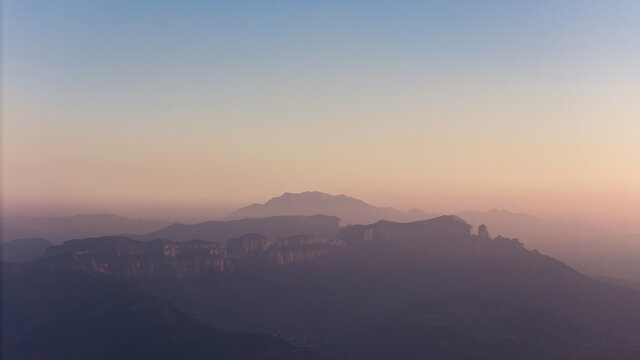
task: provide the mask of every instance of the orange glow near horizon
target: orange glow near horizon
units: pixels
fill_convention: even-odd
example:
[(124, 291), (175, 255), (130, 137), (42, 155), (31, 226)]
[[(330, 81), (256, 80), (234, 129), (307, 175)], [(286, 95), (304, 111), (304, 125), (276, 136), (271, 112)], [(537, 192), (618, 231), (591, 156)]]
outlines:
[[(317, 191), (354, 196), (374, 205), (441, 213), (499, 208), (541, 216), (619, 227), (620, 231), (640, 231), (640, 78), (637, 17), (631, 16), (638, 5), (622, 3), (619, 10), (600, 11), (597, 4), (585, 4), (581, 13), (557, 3), (551, 11), (544, 4), (510, 7), (500, 19), (487, 20), (495, 14), (481, 7), (468, 13), (449, 8), (421, 10), (431, 21), (413, 16), (417, 11), (398, 7), (398, 18), (386, 27), (388, 11), (343, 9), (348, 16), (336, 16), (334, 8), (293, 14), (277, 8), (271, 13), (223, 13), (236, 21), (219, 22), (199, 18), (179, 27), (172, 11), (154, 13), (158, 21), (147, 23), (149, 16), (119, 18), (121, 12), (95, 12), (93, 8), (34, 10), (19, 2), (7, 2), (3, 48), (2, 169), (2, 206), (5, 214), (18, 213), (44, 215), (107, 212), (144, 218), (164, 218), (188, 221), (221, 217), (238, 207), (267, 200), (286, 192)], [(440, 22), (438, 12), (467, 17), (457, 25)], [(299, 20), (308, 18), (334, 25), (320, 32)], [(105, 24), (120, 23), (120, 32)]]

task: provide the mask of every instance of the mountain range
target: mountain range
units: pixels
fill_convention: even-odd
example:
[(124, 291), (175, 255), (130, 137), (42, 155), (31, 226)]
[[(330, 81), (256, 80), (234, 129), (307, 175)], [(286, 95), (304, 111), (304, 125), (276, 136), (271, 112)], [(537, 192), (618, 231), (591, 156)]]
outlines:
[(43, 238), (54, 243), (58, 243), (66, 240), (73, 239), (108, 235), (129, 234), (143, 234), (157, 230), (170, 224), (170, 222), (133, 219), (110, 214), (91, 214), (89, 215), (59, 216), (40, 217), (36, 216), (3, 216), (1, 237), (3, 241), (26, 238)]
[[(94, 349), (114, 349), (116, 355), (140, 352), (142, 344), (127, 351), (124, 339), (155, 328), (149, 335), (156, 347), (142, 338), (139, 342), (164, 355), (184, 351), (191, 356), (228, 356), (241, 349), (273, 349), (272, 358), (294, 358), (300, 356), (340, 359), (623, 359), (637, 359), (640, 354), (640, 293), (631, 289), (594, 280), (555, 259), (527, 249), (519, 240), (492, 235), (484, 226), (476, 235), (472, 226), (457, 216), (442, 216), (428, 220), (406, 223), (387, 221), (341, 227), (334, 235), (303, 234), (274, 237), (250, 232), (223, 242), (155, 240), (143, 241), (122, 237), (105, 237), (73, 240), (46, 249), (43, 255), (30, 262), (3, 264), (3, 277), (11, 279), (3, 290), (9, 301), (2, 311), (12, 325), (5, 350), (8, 358), (31, 358), (26, 349), (37, 349), (41, 354), (72, 349), (72, 339), (79, 338), (78, 358)], [(93, 338), (79, 329), (92, 328), (101, 323), (108, 324)], [(240, 348), (199, 344), (228, 344), (230, 333), (243, 335), (233, 342)], [(288, 220), (305, 222), (305, 217), (294, 217)], [(246, 334), (271, 334), (247, 338)]]
[[(618, 277), (640, 282), (640, 234), (614, 235), (595, 227), (558, 220), (541, 218), (527, 214), (514, 213), (506, 210), (493, 209), (488, 211), (463, 211), (455, 214), (469, 223), (476, 229), (482, 224), (487, 225), (496, 234), (517, 238), (528, 247), (556, 257), (584, 272), (599, 276)], [(255, 204), (236, 210), (229, 218), (254, 217), (263, 217), (281, 215), (300, 215), (321, 214), (340, 217), (342, 224), (365, 224), (383, 220), (406, 222), (427, 219), (437, 216), (417, 209), (405, 213), (389, 207), (383, 208), (372, 206), (361, 200), (343, 195), (335, 195), (314, 191), (313, 192), (287, 193), (261, 204)]]
[(228, 219), (253, 218), (259, 218), (284, 215), (312, 215), (321, 214), (339, 217), (343, 225), (350, 224), (367, 224), (382, 220), (399, 221), (403, 222), (407, 221), (427, 219), (435, 216), (417, 210), (407, 213), (402, 212), (391, 207), (378, 207), (370, 205), (359, 199), (344, 195), (333, 195), (316, 191), (309, 191), (300, 193), (285, 193), (279, 197), (275, 197), (262, 204), (254, 204), (235, 210)]
[(294, 216), (274, 216), (263, 218), (248, 218), (236, 220), (220, 221), (209, 221), (190, 225), (182, 224), (174, 224), (148, 234), (130, 236), (139, 240), (164, 239), (178, 241), (185, 241), (197, 239), (225, 243), (228, 239), (250, 233), (259, 233), (271, 238), (275, 238), (299, 234), (315, 234), (333, 236), (339, 231), (339, 217), (323, 215), (314, 215), (308, 216), (296, 215)]
[[(214, 240), (222, 243), (232, 237), (237, 237), (250, 232), (255, 232), (271, 237), (313, 232), (329, 235), (337, 233), (337, 225), (327, 224), (324, 231), (316, 229), (288, 229), (286, 224), (278, 224), (276, 219), (281, 216), (307, 216), (319, 214), (338, 217), (341, 224), (365, 224), (383, 220), (405, 222), (428, 219), (437, 216), (415, 209), (405, 213), (388, 207), (384, 208), (370, 205), (361, 200), (344, 195), (332, 195), (315, 191), (299, 193), (286, 193), (261, 204), (256, 204), (236, 210), (224, 221), (209, 221), (197, 224), (171, 224), (163, 221), (144, 221), (109, 215), (81, 215), (69, 217), (8, 217), (3, 219), (3, 237), (5, 241), (21, 238), (43, 238), (55, 243), (71, 239), (109, 235), (131, 234), (126, 236), (131, 238), (149, 240), (157, 238), (182, 241), (196, 239)], [(553, 256), (590, 275), (640, 281), (640, 234), (612, 235), (595, 227), (511, 212), (506, 210), (464, 211), (455, 214), (477, 229), (480, 224), (485, 224), (496, 234), (518, 239), (528, 247)], [(272, 217), (270, 230), (259, 224), (265, 217)], [(35, 255), (42, 254), (36, 250)]]

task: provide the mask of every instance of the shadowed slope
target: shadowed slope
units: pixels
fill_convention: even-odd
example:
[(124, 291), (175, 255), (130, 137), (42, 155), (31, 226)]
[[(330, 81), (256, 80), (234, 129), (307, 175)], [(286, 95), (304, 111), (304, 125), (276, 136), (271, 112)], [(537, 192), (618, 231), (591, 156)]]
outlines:
[(5, 262), (20, 262), (29, 261), (35, 259), (45, 253), (45, 250), (54, 245), (46, 239), (38, 238), (32, 238), (30, 239), (18, 239), (6, 242), (0, 244), (0, 251), (1, 255), (0, 258)]
[(111, 281), (105, 278), (93, 277), (81, 272), (70, 271), (32, 272), (3, 274), (3, 359), (14, 359), (163, 359), (315, 359), (314, 355), (296, 348), (283, 341), (270, 336), (257, 334), (235, 334), (215, 330), (183, 313), (167, 301), (150, 295), (127, 283)]

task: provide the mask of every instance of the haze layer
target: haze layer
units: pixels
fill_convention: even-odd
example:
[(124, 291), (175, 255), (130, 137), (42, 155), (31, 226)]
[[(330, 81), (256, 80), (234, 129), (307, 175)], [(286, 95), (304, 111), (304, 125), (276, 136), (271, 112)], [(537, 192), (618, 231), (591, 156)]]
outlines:
[(6, 211), (47, 214), (105, 211), (145, 217), (178, 216), (177, 211), (201, 218), (289, 191), (319, 190), (365, 198), (374, 204), (441, 213), (470, 209), (507, 208), (514, 211), (632, 226), (640, 212), (640, 46), (640, 6), (636, 1), (593, 2), (589, 1), (480, 3), (476, 2), (399, 2), (303, 3), (296, 2), (214, 3), (191, 1), (175, 3), (57, 1), (53, 2), (3, 1), (2, 118), (3, 205)]

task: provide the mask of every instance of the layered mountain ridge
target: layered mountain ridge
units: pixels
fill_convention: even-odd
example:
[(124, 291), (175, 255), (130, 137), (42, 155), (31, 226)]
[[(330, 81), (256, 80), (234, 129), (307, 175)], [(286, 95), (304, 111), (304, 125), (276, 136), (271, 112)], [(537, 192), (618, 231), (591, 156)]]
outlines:
[[(345, 195), (333, 195), (316, 191), (309, 191), (300, 193), (285, 193), (262, 204), (256, 204), (236, 210), (229, 221), (209, 221), (197, 224), (169, 224), (165, 222), (149, 222), (124, 218), (106, 214), (82, 215), (67, 217), (7, 217), (3, 219), (3, 236), (5, 241), (23, 237), (41, 237), (55, 243), (70, 239), (111, 235), (132, 234), (123, 236), (143, 240), (151, 240), (157, 238), (180, 241), (198, 239), (216, 241), (222, 244), (228, 239), (250, 233), (260, 233), (272, 239), (299, 233), (314, 233), (332, 237), (337, 232), (340, 224), (369, 224), (382, 220), (404, 222), (428, 219), (434, 216), (417, 209), (405, 213), (392, 208), (372, 206), (361, 200)], [(640, 281), (639, 234), (617, 236), (592, 226), (541, 218), (535, 216), (494, 209), (489, 211), (464, 211), (455, 214), (476, 228), (484, 223), (496, 233), (508, 237), (518, 237), (529, 249), (537, 249), (551, 255), (592, 276), (616, 277), (633, 281)], [(322, 215), (338, 217), (337, 225), (328, 222), (324, 225), (317, 225), (325, 228), (324, 232), (312, 227), (294, 229), (275, 219), (290, 219), (292, 224), (298, 222), (289, 216), (307, 216)], [(41, 248), (31, 247), (33, 253), (27, 254), (28, 246), (24, 245), (22, 254), (14, 258), (9, 248), (5, 261), (25, 261), (41, 254)], [(14, 244), (9, 247), (18, 248), (22, 245)]]
[(130, 234), (145, 234), (169, 225), (167, 221), (155, 221), (135, 219), (109, 214), (81, 214), (83, 215), (63, 216), (6, 216), (2, 218), (2, 230), (0, 234), (3, 241), (7, 241), (25, 238), (43, 238), (54, 243), (59, 243), (65, 240), (109, 235)]
[[(463, 211), (455, 214), (476, 228), (485, 223), (494, 233), (509, 237), (517, 237), (529, 248), (539, 250), (567, 262), (572, 266), (591, 275), (623, 278), (633, 281), (640, 281), (640, 234), (621, 236), (599, 228), (593, 224), (579, 224), (559, 220), (542, 218), (528, 214), (516, 213), (502, 209), (495, 209), (487, 211)], [(406, 222), (428, 219), (437, 216), (415, 208), (407, 213), (388, 207), (383, 208), (372, 206), (361, 200), (344, 195), (333, 195), (316, 191), (309, 191), (300, 193), (285, 193), (262, 204), (255, 204), (236, 210), (230, 218), (255, 217), (265, 217), (277, 215), (300, 215), (321, 214), (340, 217), (342, 225), (349, 224), (369, 224), (382, 220)]]
[(25, 264), (6, 265), (10, 269), (36, 268), (44, 271), (63, 270), (79, 270), (92, 274), (101, 274), (129, 278), (156, 276), (192, 276), (207, 272), (231, 270), (246, 263), (269, 265), (285, 265), (304, 262), (321, 256), (337, 255), (344, 246), (342, 241), (315, 235), (298, 235), (280, 238), (274, 241), (270, 241), (260, 234), (249, 234), (236, 238), (230, 239), (229, 244), (225, 247), (213, 242), (198, 240), (179, 242), (167, 240), (138, 241), (123, 237), (112, 237), (92, 238), (68, 241), (61, 245), (49, 248), (37, 261)]
[[(476, 235), (468, 223), (456, 216), (442, 216), (428, 220), (406, 223), (380, 221), (367, 225), (350, 225), (329, 234), (289, 234), (277, 237), (252, 232), (215, 242), (200, 240), (178, 241), (157, 239), (144, 241), (121, 237), (109, 237), (72, 240), (46, 250), (43, 256), (30, 262), (4, 265), (4, 276), (44, 279), (49, 274), (83, 274), (107, 281), (125, 282), (168, 302), (187, 315), (211, 327), (229, 332), (274, 334), (296, 346), (339, 359), (514, 359), (535, 360), (594, 359), (636, 359), (640, 354), (640, 292), (595, 281), (559, 261), (526, 248), (520, 241), (499, 236), (491, 237), (486, 227), (479, 227)], [(297, 221), (306, 222), (306, 217), (297, 217)], [(36, 290), (25, 289), (25, 296)]]
[(217, 242), (223, 244), (230, 238), (237, 237), (250, 233), (258, 233), (272, 239), (300, 234), (315, 234), (325, 236), (333, 236), (339, 231), (339, 217), (323, 215), (314, 215), (308, 216), (297, 215), (293, 216), (274, 216), (263, 218), (249, 218), (225, 221), (209, 221), (191, 225), (179, 224), (174, 224), (149, 234), (128, 237), (141, 240), (164, 239), (178, 241), (187, 241), (196, 239)]
[(339, 255), (346, 244), (355, 244), (365, 241), (402, 241), (408, 238), (442, 238), (471, 235), (471, 227), (462, 220), (454, 216), (443, 216), (434, 219), (404, 224), (385, 221), (381, 221), (369, 226), (354, 225), (348, 226), (332, 237), (317, 235), (294, 235), (282, 237), (272, 240), (262, 234), (252, 233), (229, 239), (224, 247), (218, 243), (204, 240), (177, 241), (157, 239), (149, 241), (136, 240), (125, 237), (105, 237), (70, 240), (60, 245), (47, 248), (37, 262), (24, 266), (35, 266), (44, 270), (79, 269), (87, 272), (129, 277), (165, 275), (178, 276), (195, 275), (209, 271), (225, 271), (246, 263), (285, 265), (300, 263), (323, 256)]

